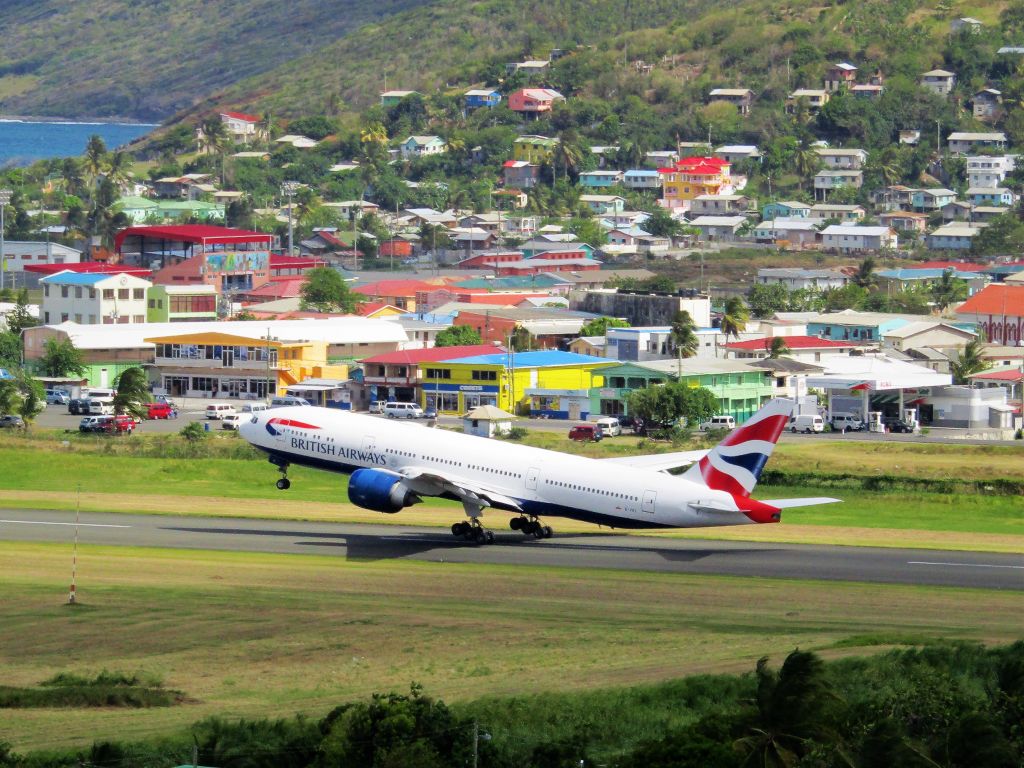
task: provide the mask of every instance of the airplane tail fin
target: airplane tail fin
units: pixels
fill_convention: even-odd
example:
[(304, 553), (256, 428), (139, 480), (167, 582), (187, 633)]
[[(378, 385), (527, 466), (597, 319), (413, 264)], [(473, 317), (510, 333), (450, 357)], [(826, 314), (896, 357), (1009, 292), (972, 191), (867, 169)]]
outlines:
[(752, 493), (771, 454), (792, 413), (795, 403), (790, 399), (776, 398), (766, 403), (758, 412), (741, 426), (735, 429), (720, 443), (681, 476), (686, 479), (706, 486), (710, 489), (727, 492), (737, 498), (747, 498)]

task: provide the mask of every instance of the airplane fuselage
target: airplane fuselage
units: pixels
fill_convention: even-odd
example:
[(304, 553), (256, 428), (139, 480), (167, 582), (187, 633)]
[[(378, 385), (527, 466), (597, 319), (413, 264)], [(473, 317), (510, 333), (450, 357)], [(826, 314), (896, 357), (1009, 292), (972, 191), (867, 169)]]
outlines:
[(410, 469), (436, 472), (468, 485), (484, 486), (514, 500), (526, 515), (566, 517), (619, 528), (703, 527), (752, 523), (752, 519), (737, 509), (734, 496), (666, 473), (433, 428), (421, 423), (389, 419), (315, 407), (290, 407), (261, 412), (239, 426), (241, 435), (277, 463), (302, 465), (346, 474), (364, 468), (401, 472)]

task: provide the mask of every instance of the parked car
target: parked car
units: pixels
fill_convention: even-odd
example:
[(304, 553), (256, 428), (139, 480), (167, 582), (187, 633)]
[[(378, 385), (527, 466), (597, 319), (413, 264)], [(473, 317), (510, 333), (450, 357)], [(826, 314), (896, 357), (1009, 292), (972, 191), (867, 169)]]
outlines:
[(427, 407), (423, 412), (422, 418), (427, 419), (438, 419), (438, 414), (435, 407)]
[(254, 402), (250, 403), (243, 403), (238, 410), (239, 413), (250, 414), (261, 412), (269, 409), (269, 407), (266, 403), (258, 402)]
[(615, 417), (602, 417), (595, 422), (599, 427), (600, 425), (604, 437), (610, 437), (617, 436), (622, 434), (622, 427), (620, 421)]
[(76, 415), (88, 414), (90, 402), (89, 398), (74, 398), (67, 401), (68, 413)]
[(911, 424), (897, 417), (891, 417), (883, 416), (881, 421), (887, 432), (894, 433), (912, 433), (914, 429)]
[(0, 429), (24, 428), (24, 421), (19, 415), (4, 415), (0, 417)]
[(170, 419), (174, 410), (172, 406), (163, 402), (153, 402), (148, 404), (146, 419)]
[(71, 400), (70, 396), (66, 391), (57, 389), (47, 389), (45, 393), (46, 404), (52, 404), (67, 405)]
[(105, 422), (113, 417), (98, 415), (91, 415), (83, 417), (79, 424), (79, 431), (84, 433), (99, 432), (103, 431)]
[(138, 425), (135, 419), (129, 415), (117, 414), (119, 415), (110, 416), (103, 422), (102, 431), (108, 434), (117, 435), (131, 435)]
[(245, 421), (249, 420), (252, 417), (248, 414), (242, 413), (235, 413), (222, 417), (221, 424), (223, 430), (237, 430), (239, 425)]
[(571, 427), (568, 435), (569, 439), (581, 441), (590, 441), (599, 442), (604, 436), (601, 427), (597, 424), (581, 424)]
[(164, 395), (158, 395), (154, 397), (154, 401), (158, 403), (162, 403), (167, 405), (173, 409), (177, 409), (178, 407), (176, 403), (170, 396)]
[(205, 413), (207, 419), (216, 420), (223, 419), (225, 416), (234, 414), (236, 412), (233, 406), (229, 404), (219, 403), (208, 404), (206, 408)]
[(383, 414), (385, 405), (387, 404), (386, 401), (372, 401), (369, 406), (368, 412), (371, 414)]
[(736, 425), (734, 417), (730, 416), (714, 416), (710, 419), (700, 424), (698, 428), (702, 431), (721, 430), (730, 430), (734, 429)]
[(307, 400), (300, 397), (289, 395), (274, 397), (271, 401), (270, 408), (288, 407), (297, 406), (309, 406), (312, 404)]
[(833, 430), (841, 432), (846, 431), (858, 431), (863, 430), (866, 426), (859, 416), (853, 413), (847, 412), (834, 412), (830, 414), (830, 422)]
[(824, 431), (824, 420), (820, 415), (812, 414), (799, 414), (790, 418), (788, 426), (791, 432), (795, 433), (799, 432), (810, 433), (819, 433)]

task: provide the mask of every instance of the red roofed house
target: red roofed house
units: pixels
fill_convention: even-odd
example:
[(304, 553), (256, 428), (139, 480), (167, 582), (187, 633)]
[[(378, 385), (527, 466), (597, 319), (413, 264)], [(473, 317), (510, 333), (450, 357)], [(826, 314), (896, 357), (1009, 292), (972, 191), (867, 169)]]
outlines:
[(422, 402), (419, 390), (422, 386), (421, 368), (426, 368), (430, 363), (504, 352), (505, 348), (492, 344), (443, 347), (432, 347), (427, 349), (405, 350), (370, 357), (360, 361), (364, 374), (364, 383), (371, 388), (371, 400), (395, 400), (403, 402)]
[(286, 277), (272, 280), (258, 288), (241, 293), (236, 294), (235, 299), (245, 304), (253, 303), (253, 304), (300, 297), (302, 287), (306, 281), (306, 277)]
[(734, 185), (731, 175), (731, 163), (718, 157), (687, 157), (680, 160), (672, 167), (657, 169), (662, 180), (663, 192), (661, 203), (665, 208), (674, 209), (689, 210), (693, 199), (702, 195), (728, 195), (734, 193)]
[(526, 114), (536, 115), (551, 111), (555, 102), (564, 100), (564, 96), (555, 90), (544, 88), (522, 88), (510, 94), (508, 98), (508, 105), (510, 110)]
[(255, 140), (265, 138), (265, 132), (260, 124), (262, 119), (258, 116), (237, 112), (226, 112), (220, 114), (220, 118), (225, 127), (228, 134), (235, 143), (248, 144)]
[(958, 307), (955, 313), (958, 321), (968, 323), (974, 323), (979, 331), (979, 336), (988, 342), (1017, 347), (1024, 336), (1024, 286), (1017, 286), (1002, 284), (992, 284), (979, 291)]
[(977, 273), (982, 272), (988, 268), (988, 265), (982, 264), (958, 261), (927, 261), (925, 262), (913, 262), (902, 267), (904, 270), (917, 269), (938, 269), (945, 270), (950, 269), (959, 272)]
[(403, 314), (403, 310), (385, 302), (378, 302), (366, 301), (357, 305), (355, 313), (363, 317), (380, 318)]
[(415, 312), (417, 307), (416, 297), (418, 292), (435, 290), (438, 286), (421, 280), (383, 280), (355, 287), (355, 292), (365, 296), (367, 300), (385, 302), (401, 309), (406, 312)]
[(327, 261), (323, 258), (312, 256), (308, 257), (298, 256), (291, 256), (280, 254), (270, 254), (270, 275), (272, 280), (277, 278), (298, 276), (302, 276), (316, 267), (327, 266)]
[(524, 256), (523, 252), (519, 251), (509, 251), (505, 252), (492, 252), (479, 254), (460, 260), (456, 266), (459, 269), (492, 269), (497, 265), (503, 263), (516, 262), (522, 260)]
[(176, 225), (172, 226), (131, 226), (119, 232), (115, 238), (115, 260), (121, 264), (153, 269), (155, 284), (186, 285), (204, 284), (213, 285), (219, 294), (250, 291), (266, 284), (270, 278), (270, 253), (274, 237), (264, 233), (207, 225)]
[[(828, 355), (847, 353), (858, 346), (852, 343), (821, 338), (816, 336), (794, 335), (795, 336), (781, 336), (789, 350), (782, 356), (803, 362), (819, 362), (823, 354)], [(725, 345), (726, 355), (738, 359), (760, 359), (767, 358), (771, 349), (772, 337), (731, 342)]]

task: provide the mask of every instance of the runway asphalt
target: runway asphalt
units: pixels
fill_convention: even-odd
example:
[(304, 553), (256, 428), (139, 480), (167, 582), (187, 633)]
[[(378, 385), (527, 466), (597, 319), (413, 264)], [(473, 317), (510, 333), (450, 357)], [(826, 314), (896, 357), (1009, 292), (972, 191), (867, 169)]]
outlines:
[[(510, 531), (496, 531), (496, 544), (477, 546), (454, 538), (446, 529), (406, 526), (314, 523), (238, 518), (218, 518), (82, 513), (78, 527), (80, 543), (291, 554), (316, 554), (368, 560), (397, 559), (440, 562), (563, 567), (774, 578), (816, 579), (910, 585), (1024, 590), (1024, 556), (912, 549), (821, 546), (656, 538), (607, 532), (558, 536), (556, 519), (549, 522), (557, 529), (554, 539), (534, 540)], [(75, 527), (74, 512), (0, 509), (0, 540), (72, 543)]]

